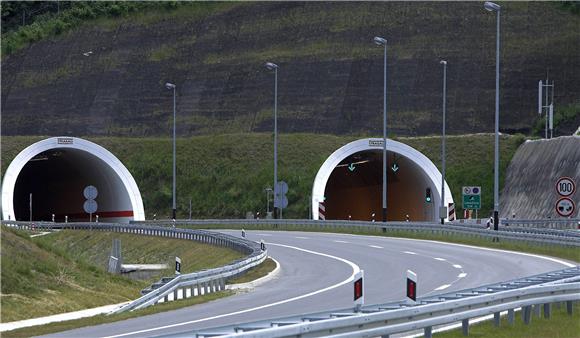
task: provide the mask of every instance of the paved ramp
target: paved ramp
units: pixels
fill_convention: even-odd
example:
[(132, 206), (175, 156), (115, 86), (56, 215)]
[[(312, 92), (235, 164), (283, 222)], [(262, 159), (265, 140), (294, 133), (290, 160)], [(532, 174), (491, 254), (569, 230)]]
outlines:
[(555, 187), (558, 177), (567, 176), (573, 178), (577, 185), (575, 194), (570, 197), (577, 205), (572, 217), (579, 217), (580, 191), (580, 136), (568, 136), (545, 140), (527, 141), (518, 148), (508, 168), (504, 188), (500, 197), (500, 218), (511, 218), (514, 212), (517, 219), (559, 219), (563, 218), (556, 213), (555, 204), (560, 197), (557, 193)]

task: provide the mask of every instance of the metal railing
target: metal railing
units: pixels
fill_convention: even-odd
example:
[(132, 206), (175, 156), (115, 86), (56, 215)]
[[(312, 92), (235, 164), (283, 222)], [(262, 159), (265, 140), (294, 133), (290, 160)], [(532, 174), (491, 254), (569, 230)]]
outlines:
[(25, 222), (3, 221), (3, 224), (20, 228), (39, 231), (51, 231), (57, 229), (104, 231), (190, 240), (217, 246), (227, 247), (247, 255), (244, 259), (237, 260), (227, 265), (220, 267), (187, 274), (183, 274), (172, 277), (165, 277), (159, 282), (152, 285), (149, 290), (144, 290), (146, 294), (116, 310), (112, 313), (118, 313), (130, 310), (139, 309), (164, 301), (176, 300), (180, 294), (182, 299), (215, 291), (224, 290), (226, 279), (239, 275), (264, 261), (267, 257), (267, 250), (262, 250), (259, 243), (225, 234), (203, 230), (196, 230), (157, 226), (130, 224), (102, 223), (63, 223), (41, 222)]
[(400, 231), (405, 231), (438, 235), (462, 235), (467, 237), (476, 238), (498, 239), (508, 241), (520, 241), (544, 245), (555, 245), (580, 247), (580, 232), (567, 230), (545, 229), (526, 228), (510, 226), (502, 226), (499, 231), (484, 228), (480, 226), (451, 223), (442, 224), (429, 222), (380, 222), (329, 220), (322, 221), (314, 220), (303, 220), (289, 219), (279, 220), (265, 219), (261, 220), (251, 219), (224, 219), (222, 220), (186, 220), (166, 221), (154, 221), (134, 222), (138, 224), (169, 224), (179, 226), (212, 226), (221, 227), (225, 226), (232, 227), (263, 227), (267, 226), (273, 229), (282, 228), (289, 230), (314, 229), (314, 230), (343, 231), (362, 229), (384, 233)]
[(344, 337), (360, 336), (364, 337), (383, 336), (422, 329), (426, 337), (431, 337), (433, 327), (461, 321), (464, 334), (469, 333), (469, 319), (493, 314), (496, 325), (499, 325), (500, 312), (508, 311), (508, 321), (513, 325), (515, 309), (522, 308), (523, 319), (526, 324), (531, 321), (532, 305), (538, 317), (542, 306), (546, 317), (550, 316), (552, 303), (566, 302), (568, 314), (572, 313), (572, 302), (580, 300), (580, 267), (576, 267), (471, 289), (421, 298), (414, 304), (403, 301), (377, 305), (365, 306), (358, 312), (353, 308), (290, 317), (203, 330), (198, 332), (180, 333), (179, 337), (213, 337), (217, 336), (238, 337)]

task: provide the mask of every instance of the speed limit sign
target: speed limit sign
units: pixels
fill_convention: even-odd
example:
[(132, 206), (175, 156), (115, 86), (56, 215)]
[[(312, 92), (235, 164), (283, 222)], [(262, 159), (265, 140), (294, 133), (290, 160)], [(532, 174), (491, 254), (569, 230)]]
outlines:
[(576, 187), (575, 183), (573, 179), (569, 177), (562, 177), (560, 178), (559, 178), (556, 184), (556, 189), (558, 194), (563, 197), (567, 197), (571, 196), (575, 193)]

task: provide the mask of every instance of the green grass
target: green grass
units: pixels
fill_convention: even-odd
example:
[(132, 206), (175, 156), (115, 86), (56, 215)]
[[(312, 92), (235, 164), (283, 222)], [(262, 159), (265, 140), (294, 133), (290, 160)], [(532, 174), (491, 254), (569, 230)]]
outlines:
[(241, 254), (228, 249), (203, 245), (189, 241), (113, 233), (98, 232), (66, 231), (30, 239), (26, 233), (8, 228), (2, 226), (1, 237), (1, 258), (2, 300), (0, 312), (3, 322), (7, 322), (79, 310), (136, 299), (140, 296), (140, 290), (151, 284), (157, 277), (147, 281), (134, 281), (124, 277), (108, 274), (105, 269), (105, 263), (112, 246), (112, 238), (120, 238), (123, 256), (126, 263), (168, 263), (170, 267), (164, 274), (171, 274), (175, 255), (182, 257), (183, 268), (185, 272), (220, 266), (239, 258)]
[(245, 273), (241, 276), (228, 280), (228, 284), (234, 284), (245, 283), (250, 282), (263, 277), (267, 275), (271, 272), (276, 268), (276, 264), (271, 258), (267, 258), (264, 262), (252, 268)]
[(143, 309), (114, 315), (101, 315), (73, 320), (53, 323), (45, 325), (24, 328), (6, 332), (2, 332), (2, 337), (6, 338), (29, 337), (42, 335), (74, 329), (82, 327), (91, 326), (119, 321), (142, 316), (173, 310), (180, 308), (204, 303), (232, 295), (232, 291), (221, 291), (201, 296), (188, 298), (187, 299), (163, 303)]
[(6, 32), (2, 35), (1, 49), (3, 55), (9, 55), (22, 49), (32, 43), (61, 35), (83, 25), (99, 25), (105, 29), (112, 30), (123, 24), (131, 24), (148, 25), (169, 18), (173, 20), (181, 18), (196, 19), (238, 6), (240, 4), (225, 2), (211, 2), (157, 1), (145, 2), (131, 1), (125, 2), (121, 1), (101, 2), (79, 1), (72, 3), (70, 7), (62, 10), (59, 14), (53, 13), (47, 13), (36, 17), (34, 22)]
[[(514, 324), (513, 326), (509, 324), (506, 317), (502, 317), (499, 328), (494, 326), (493, 321), (488, 321), (470, 326), (469, 331), (469, 337), (518, 338), (567, 338), (580, 337), (580, 303), (575, 302), (572, 316), (568, 315), (564, 304), (552, 305), (551, 319), (547, 319), (542, 316), (538, 318), (533, 314), (530, 325), (525, 325), (522, 320), (521, 311), (516, 312)], [(442, 338), (456, 338), (465, 337), (460, 329), (450, 331), (439, 333), (435, 333), (433, 337)]]
[(537, 254), (561, 258), (580, 263), (580, 252), (577, 248), (549, 245), (534, 244), (516, 241), (506, 241), (494, 242), (492, 239), (478, 238), (465, 235), (452, 235), (428, 232), (397, 230), (388, 230), (384, 233), (381, 228), (372, 229), (368, 228), (352, 227), (311, 227), (299, 225), (273, 226), (267, 224), (257, 225), (248, 225), (240, 226), (228, 224), (229, 225), (188, 225), (183, 227), (194, 229), (202, 227), (205, 229), (232, 229), (259, 230), (272, 230), (295, 231), (339, 233), (362, 235), (383, 236), (387, 237), (420, 239), (462, 244), (505, 250)]
[[(264, 189), (272, 186), (273, 168), (272, 135), (263, 133), (247, 133), (181, 138), (177, 139), (177, 210), (179, 218), (189, 217), (189, 199), (192, 199), (192, 218), (243, 218), (248, 211), (266, 213), (266, 197)], [(147, 218), (151, 219), (154, 213), (159, 218), (168, 218), (171, 212), (171, 138), (129, 138), (113, 137), (109, 138), (86, 138), (106, 148), (119, 158), (133, 175), (141, 191)], [(279, 138), (279, 179), (287, 182), (289, 186), (289, 208), (283, 212), (286, 218), (307, 218), (309, 214), (310, 198), (313, 181), (320, 167), (330, 154), (347, 143), (366, 136), (336, 136), (316, 134), (281, 134)], [(456, 212), (460, 214), (461, 186), (482, 186), (482, 208), (480, 215), (488, 215), (493, 206), (493, 135), (451, 136), (447, 137), (447, 180), (456, 203)], [(430, 158), (436, 166), (440, 167), (440, 137), (419, 137), (415, 138), (394, 138), (398, 141), (410, 145)], [(4, 170), (20, 150), (43, 137), (17, 137), (3, 136), (2, 141), (2, 169)], [(517, 148), (524, 140), (523, 136), (513, 136), (503, 135), (500, 139), (500, 187), (503, 182), (506, 169)]]

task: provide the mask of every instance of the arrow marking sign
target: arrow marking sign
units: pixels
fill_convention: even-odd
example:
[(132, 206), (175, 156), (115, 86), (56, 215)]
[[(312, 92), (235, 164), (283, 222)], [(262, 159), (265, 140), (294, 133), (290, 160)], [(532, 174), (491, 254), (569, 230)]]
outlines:
[(348, 170), (352, 172), (356, 169), (355, 168), (354, 163), (352, 163), (348, 166)]

